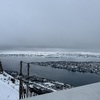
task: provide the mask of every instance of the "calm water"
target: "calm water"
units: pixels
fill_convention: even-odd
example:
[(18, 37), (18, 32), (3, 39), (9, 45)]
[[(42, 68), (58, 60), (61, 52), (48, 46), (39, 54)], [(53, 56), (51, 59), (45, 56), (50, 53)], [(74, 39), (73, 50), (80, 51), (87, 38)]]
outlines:
[[(66, 70), (62, 69), (56, 69), (48, 67), (39, 66), (31, 65), (30, 74), (33, 75), (33, 74), (45, 77), (49, 79), (51, 79), (66, 83), (71, 84), (74, 86), (79, 86), (92, 83), (96, 82), (100, 82), (100, 76), (95, 74), (85, 73), (74, 72), (70, 72)], [(19, 63), (21, 60), (24, 61), (28, 62), (41, 61), (63, 61), (61, 60), (66, 61), (99, 61), (100, 59), (91, 59), (93, 58), (89, 59), (85, 58), (84, 59), (72, 58), (63, 58), (65, 59), (60, 58), (60, 59), (58, 58), (54, 59), (56, 58), (51, 58), (35, 57), (1, 57), (0, 59), (1, 59), (3, 66), (5, 69), (9, 69), (12, 70), (10, 69), (17, 71), (19, 71)], [(26, 65), (24, 65), (23, 67), (23, 71), (25, 74), (26, 70)]]

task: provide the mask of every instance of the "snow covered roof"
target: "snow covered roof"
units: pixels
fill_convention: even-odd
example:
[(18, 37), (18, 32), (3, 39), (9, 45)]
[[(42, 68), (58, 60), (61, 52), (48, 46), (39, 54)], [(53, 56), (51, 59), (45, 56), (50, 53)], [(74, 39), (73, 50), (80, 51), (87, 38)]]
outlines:
[(68, 90), (64, 90), (57, 92), (55, 92), (43, 95), (29, 98), (23, 100), (100, 100), (100, 82), (98, 83), (96, 83), (84, 86), (73, 88)]

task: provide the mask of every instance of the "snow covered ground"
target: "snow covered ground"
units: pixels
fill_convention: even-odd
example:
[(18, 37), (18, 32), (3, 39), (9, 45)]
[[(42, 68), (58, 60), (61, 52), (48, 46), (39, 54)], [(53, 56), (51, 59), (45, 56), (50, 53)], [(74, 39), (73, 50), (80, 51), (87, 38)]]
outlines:
[(19, 94), (18, 89), (19, 89), (19, 85), (17, 84), (19, 84), (18, 80), (15, 80), (15, 85), (11, 80), (12, 76), (8, 75), (5, 71), (3, 74), (0, 74), (0, 100), (18, 100), (19, 96), (18, 98)]
[(89, 85), (78, 87), (71, 89), (61, 91), (57, 92), (55, 92), (43, 95), (29, 98), (23, 100), (100, 100), (100, 82), (98, 83), (96, 83)]
[[(47, 94), (46, 94), (39, 96), (29, 98), (25, 99), (22, 100), (100, 100), (100, 82), (98, 83), (96, 83), (84, 86), (74, 88), (66, 90), (64, 90), (60, 91)], [(17, 81), (16, 79), (14, 84), (11, 80), (12, 77), (13, 79), (13, 77), (9, 75), (5, 72), (2, 74), (0, 74), (0, 100), (18, 100), (18, 97), (19, 93), (18, 95), (19, 84), (18, 79)]]

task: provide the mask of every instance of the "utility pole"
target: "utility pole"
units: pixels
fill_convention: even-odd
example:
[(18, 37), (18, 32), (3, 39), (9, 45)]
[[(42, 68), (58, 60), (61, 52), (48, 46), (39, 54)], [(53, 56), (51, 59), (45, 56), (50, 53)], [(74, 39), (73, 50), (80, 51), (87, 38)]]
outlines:
[(30, 67), (30, 63), (28, 63), (27, 66), (27, 99), (29, 95), (29, 73)]
[(19, 89), (19, 99), (20, 99), (24, 98), (22, 97), (23, 95), (22, 96), (23, 91), (23, 87), (22, 84), (23, 86), (22, 81), (22, 61), (20, 61), (20, 73), (19, 82), (20, 80)]

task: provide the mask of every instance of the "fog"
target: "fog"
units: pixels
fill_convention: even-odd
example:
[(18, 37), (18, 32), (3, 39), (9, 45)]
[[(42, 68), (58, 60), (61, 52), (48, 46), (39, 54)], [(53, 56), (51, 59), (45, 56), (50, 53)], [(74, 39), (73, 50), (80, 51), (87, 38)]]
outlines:
[(1, 0), (0, 3), (0, 45), (1, 47), (6, 46), (4, 47), (15, 46), (27, 46), (40, 47), (44, 47), (73, 48), (77, 49), (82, 48), (87, 49), (100, 49), (100, 4), (100, 0)]

